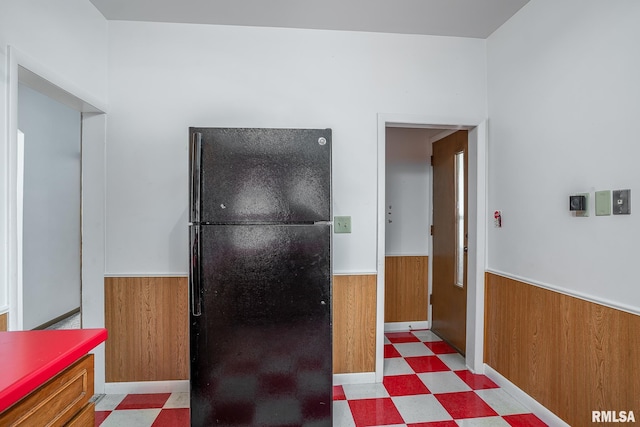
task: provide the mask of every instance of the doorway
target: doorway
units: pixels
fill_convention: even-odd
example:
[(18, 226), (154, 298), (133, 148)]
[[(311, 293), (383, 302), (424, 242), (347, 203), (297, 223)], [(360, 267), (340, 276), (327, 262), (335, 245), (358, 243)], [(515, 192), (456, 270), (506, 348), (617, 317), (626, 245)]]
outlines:
[[(58, 316), (64, 316), (82, 307), (82, 327), (100, 327), (104, 326), (103, 303), (104, 269), (104, 207), (105, 139), (106, 120), (103, 106), (90, 95), (85, 93), (29, 56), (14, 47), (9, 47), (6, 73), (8, 80), (7, 122), (9, 135), (6, 161), (7, 179), (7, 250), (8, 330), (21, 330), (44, 326)], [(21, 181), (24, 155), (28, 155), (26, 145), (36, 132), (25, 128), (24, 140), (19, 135), (19, 123), (22, 128), (31, 126), (20, 122), (20, 107), (27, 104), (22, 93), (30, 97), (34, 96), (45, 103), (55, 102), (75, 116), (75, 129), (71, 131), (76, 139), (75, 148), (60, 155), (61, 162), (71, 161), (74, 165), (75, 202), (54, 200), (54, 205), (69, 203), (75, 217), (70, 220), (76, 230), (70, 240), (75, 241), (75, 248), (69, 251), (75, 258), (71, 262), (77, 294), (67, 310), (63, 308), (46, 320), (25, 320), (25, 304), (23, 284), (25, 261), (23, 255), (23, 229), (29, 225), (23, 222), (25, 214), (21, 209), (25, 201), (20, 187), (29, 192), (26, 182)], [(45, 223), (51, 219), (48, 211), (31, 210)], [(39, 184), (33, 187), (46, 198), (50, 192)], [(42, 172), (44, 178), (55, 172)], [(51, 156), (47, 155), (43, 160), (46, 164)], [(58, 227), (54, 221), (53, 228)]]
[[(18, 146), (18, 225), (17, 229), (20, 261), (18, 276), (22, 282), (23, 329), (46, 329), (59, 322), (73, 317), (77, 318), (80, 311), (81, 281), (81, 113), (59, 102), (24, 84), (18, 83), (18, 125), (19, 129)], [(66, 321), (65, 328), (80, 328), (80, 322)]]
[[(377, 299), (376, 370), (376, 381), (382, 381), (383, 371), (385, 288), (385, 267), (387, 211), (386, 198), (386, 128), (396, 127), (437, 130), (441, 134), (449, 134), (461, 129), (467, 130), (469, 139), (468, 166), (469, 182), (473, 182), (468, 191), (468, 216), (469, 220), (468, 239), (468, 257), (466, 325), (466, 364), (472, 372), (482, 372), (483, 366), (484, 288), (486, 217), (486, 153), (486, 121), (474, 119), (453, 119), (379, 114), (378, 119), (378, 222)], [(428, 253), (432, 253), (431, 246)]]
[(429, 236), (431, 220), (431, 140), (443, 131), (439, 129), (418, 128), (386, 126), (385, 185), (386, 194), (385, 205), (386, 211), (385, 246), (385, 331), (397, 331), (429, 328)]

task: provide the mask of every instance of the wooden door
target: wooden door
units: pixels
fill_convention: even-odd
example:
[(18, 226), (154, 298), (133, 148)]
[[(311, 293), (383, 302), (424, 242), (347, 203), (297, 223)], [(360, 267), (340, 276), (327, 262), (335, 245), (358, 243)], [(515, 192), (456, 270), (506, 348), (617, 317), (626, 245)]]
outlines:
[(465, 352), (466, 332), (467, 264), (467, 225), (468, 199), (467, 195), (468, 133), (465, 129), (433, 143), (433, 263), (432, 306), (432, 331), (448, 342), (464, 355)]

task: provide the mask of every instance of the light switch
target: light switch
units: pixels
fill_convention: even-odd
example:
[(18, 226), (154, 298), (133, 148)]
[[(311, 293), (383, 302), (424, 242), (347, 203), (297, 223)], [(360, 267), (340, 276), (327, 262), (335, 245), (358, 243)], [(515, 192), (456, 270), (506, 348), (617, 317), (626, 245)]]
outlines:
[(630, 214), (630, 189), (623, 190), (613, 190), (613, 214), (616, 215)]
[(351, 216), (335, 216), (334, 219), (334, 233), (351, 233)]
[(596, 216), (606, 216), (611, 214), (611, 190), (605, 190), (603, 191), (599, 191), (595, 192), (595, 212)]

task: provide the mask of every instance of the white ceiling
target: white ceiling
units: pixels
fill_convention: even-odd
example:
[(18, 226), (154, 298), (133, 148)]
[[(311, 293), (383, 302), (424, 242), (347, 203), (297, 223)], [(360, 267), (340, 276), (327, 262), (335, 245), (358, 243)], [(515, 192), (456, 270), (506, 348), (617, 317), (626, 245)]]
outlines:
[(358, 31), (486, 38), (525, 5), (530, 0), (90, 0), (108, 20), (126, 20), (273, 27)]

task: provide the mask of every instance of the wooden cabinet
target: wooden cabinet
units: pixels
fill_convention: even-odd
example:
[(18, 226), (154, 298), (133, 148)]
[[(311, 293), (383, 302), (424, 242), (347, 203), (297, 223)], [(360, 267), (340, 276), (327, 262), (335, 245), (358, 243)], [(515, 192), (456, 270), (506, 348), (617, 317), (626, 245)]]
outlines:
[(94, 395), (94, 356), (90, 354), (83, 357), (22, 399), (0, 414), (0, 426), (57, 426), (92, 427), (94, 423), (94, 404), (88, 401)]
[(93, 427), (95, 424), (95, 405), (92, 403), (88, 403), (67, 425), (67, 427)]

